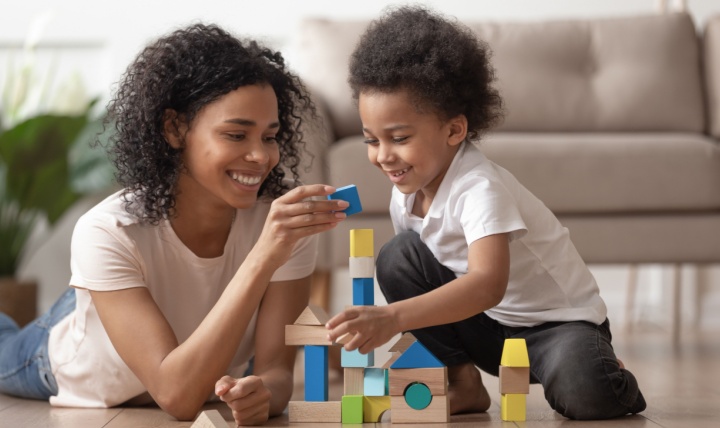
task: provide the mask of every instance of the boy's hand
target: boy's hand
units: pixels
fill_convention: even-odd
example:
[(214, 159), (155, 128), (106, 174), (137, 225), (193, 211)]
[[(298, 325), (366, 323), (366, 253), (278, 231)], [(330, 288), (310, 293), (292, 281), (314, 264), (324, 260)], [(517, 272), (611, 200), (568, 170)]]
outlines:
[(344, 347), (347, 351), (358, 349), (363, 355), (384, 344), (401, 331), (392, 305), (386, 306), (355, 306), (345, 310), (328, 321), (325, 326), (330, 330), (327, 338), (334, 341), (348, 332), (355, 335)]
[(237, 425), (260, 425), (265, 423), (269, 419), (270, 401), (272, 395), (270, 391), (264, 384), (261, 378), (257, 376), (248, 376), (243, 378), (237, 379), (228, 376), (224, 376), (216, 383), (215, 390), (216, 395), (232, 409), (233, 417)]

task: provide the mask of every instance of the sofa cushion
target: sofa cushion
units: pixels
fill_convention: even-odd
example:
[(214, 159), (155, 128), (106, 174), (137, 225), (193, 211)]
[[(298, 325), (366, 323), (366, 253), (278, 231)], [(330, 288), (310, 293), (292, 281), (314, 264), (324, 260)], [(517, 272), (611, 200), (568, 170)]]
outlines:
[(710, 18), (706, 23), (704, 31), (704, 73), (707, 92), (708, 114), (709, 123), (708, 130), (710, 134), (717, 138), (720, 138), (720, 14)]
[[(488, 42), (494, 53), (493, 59), (508, 114), (501, 129), (507, 131), (602, 131), (606, 132), (649, 131), (675, 131), (702, 132), (704, 128), (704, 113), (698, 40), (691, 18), (685, 14), (664, 15), (591, 20), (530, 22), (467, 22), (468, 26)], [(313, 19), (303, 22), (290, 50), (291, 65), (327, 105), (337, 138), (358, 134), (361, 126), (347, 81), (347, 68), (349, 57), (368, 21), (336, 21)]]
[[(720, 179), (720, 148), (715, 141), (701, 135), (677, 133), (638, 134), (582, 133), (573, 134), (495, 133), (487, 136), (480, 146), (488, 157), (511, 172), (552, 210), (558, 214), (650, 212), (668, 212), (714, 210), (720, 209), (720, 194), (717, 190)], [(365, 213), (388, 212), (391, 184), (367, 159), (367, 149), (361, 136), (341, 139), (329, 149), (328, 157), (330, 185), (357, 184)]]

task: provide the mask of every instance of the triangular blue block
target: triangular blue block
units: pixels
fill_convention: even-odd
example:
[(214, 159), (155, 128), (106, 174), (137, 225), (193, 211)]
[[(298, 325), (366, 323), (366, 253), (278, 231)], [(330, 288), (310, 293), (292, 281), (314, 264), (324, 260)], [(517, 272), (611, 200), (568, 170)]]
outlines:
[(426, 348), (418, 341), (416, 341), (391, 365), (392, 369), (426, 368), (444, 367), (444, 365)]

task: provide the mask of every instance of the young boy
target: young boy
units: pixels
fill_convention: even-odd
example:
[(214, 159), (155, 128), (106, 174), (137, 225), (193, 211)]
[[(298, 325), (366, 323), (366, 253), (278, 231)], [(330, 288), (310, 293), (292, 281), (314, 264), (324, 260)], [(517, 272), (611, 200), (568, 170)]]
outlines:
[(386, 342), (399, 332), (410, 331), (448, 367), (451, 413), (485, 411), (491, 403), (476, 367), (496, 376), (505, 338), (526, 338), (530, 360), (531, 382), (542, 384), (550, 406), (562, 415), (575, 419), (605, 419), (643, 411), (646, 405), (636, 380), (614, 355), (606, 312), (596, 282), (573, 245), (566, 230), (546, 206), (519, 183), (508, 171), (491, 162), (472, 144), (502, 117), (502, 101), (492, 84), (494, 77), (487, 46), (465, 27), (420, 7), (400, 7), (372, 23), (351, 56), (349, 81), (358, 103), (370, 159), (394, 184), (390, 211), (396, 235), (380, 252), (376, 263), (378, 283), (390, 305), (379, 307), (353, 307), (327, 322), (332, 340), (349, 331), (356, 335), (346, 348), (366, 353)]

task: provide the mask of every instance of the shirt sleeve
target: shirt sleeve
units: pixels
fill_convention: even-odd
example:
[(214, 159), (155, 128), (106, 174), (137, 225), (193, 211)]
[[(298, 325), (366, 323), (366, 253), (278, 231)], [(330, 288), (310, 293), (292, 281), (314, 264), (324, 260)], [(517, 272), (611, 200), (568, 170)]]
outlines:
[(509, 233), (510, 241), (521, 238), (527, 233), (527, 229), (514, 196), (502, 183), (481, 177), (470, 182), (464, 183), (458, 193), (459, 197), (456, 208), (468, 245), (479, 239), (491, 235), (503, 233)]
[(99, 216), (94, 216), (90, 212), (79, 219), (73, 233), (71, 243), (71, 286), (96, 291), (109, 291), (146, 286), (143, 278), (141, 262), (134, 252), (134, 247), (130, 238), (125, 235), (120, 227), (114, 226), (115, 222), (106, 220)]

